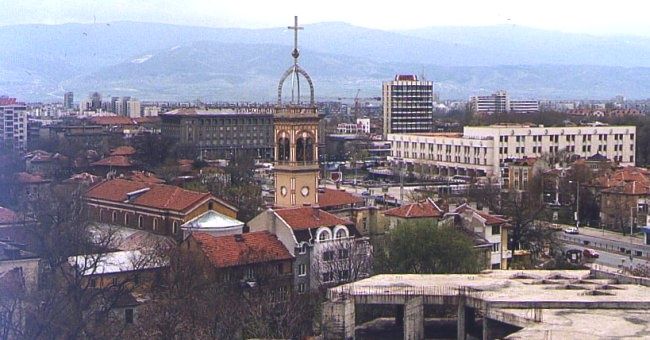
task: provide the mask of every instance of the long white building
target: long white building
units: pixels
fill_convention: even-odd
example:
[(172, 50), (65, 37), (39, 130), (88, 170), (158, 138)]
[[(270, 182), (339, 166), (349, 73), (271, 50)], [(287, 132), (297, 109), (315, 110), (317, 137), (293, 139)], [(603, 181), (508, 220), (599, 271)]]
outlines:
[(470, 97), (470, 105), (473, 112), (484, 114), (515, 113), (526, 113), (539, 112), (539, 100), (516, 100), (510, 99), (510, 97), (506, 91), (497, 91), (497, 92), (488, 96), (474, 96)]
[(564, 150), (583, 157), (601, 154), (623, 166), (635, 166), (636, 126), (618, 126), (596, 125), (569, 127), (553, 127), (518, 125), (494, 125), (489, 126), (464, 127), (463, 133), (429, 133), (389, 134), (387, 138), (391, 143), (391, 159), (396, 162), (404, 162), (413, 166), (415, 172), (425, 176), (449, 176), (460, 175), (498, 178), (506, 160), (537, 157), (547, 154), (557, 153)]

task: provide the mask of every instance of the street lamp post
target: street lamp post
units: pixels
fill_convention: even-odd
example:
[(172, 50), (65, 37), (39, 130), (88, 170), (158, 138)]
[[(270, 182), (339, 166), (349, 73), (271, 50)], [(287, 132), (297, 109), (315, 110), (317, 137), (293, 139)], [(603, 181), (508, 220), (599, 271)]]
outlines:
[(579, 214), (580, 194), (580, 185), (579, 181), (569, 181), (569, 183), (576, 183), (577, 188), (576, 195), (576, 207), (575, 214), (574, 218), (576, 222), (576, 228), (578, 229), (580, 225)]

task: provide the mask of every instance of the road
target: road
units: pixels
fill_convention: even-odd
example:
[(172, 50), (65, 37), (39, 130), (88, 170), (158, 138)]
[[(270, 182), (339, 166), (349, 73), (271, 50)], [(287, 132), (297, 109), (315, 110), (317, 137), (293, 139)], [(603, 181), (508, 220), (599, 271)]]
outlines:
[(589, 230), (586, 228), (580, 228), (580, 234), (567, 234), (563, 232), (556, 232), (556, 238), (565, 245), (564, 249), (578, 249), (583, 250), (587, 248), (593, 249), (599, 252), (600, 256), (595, 263), (617, 268), (622, 265), (626, 267), (635, 266), (641, 264), (650, 265), (650, 246), (644, 245), (642, 241), (619, 235), (603, 234), (599, 231)]

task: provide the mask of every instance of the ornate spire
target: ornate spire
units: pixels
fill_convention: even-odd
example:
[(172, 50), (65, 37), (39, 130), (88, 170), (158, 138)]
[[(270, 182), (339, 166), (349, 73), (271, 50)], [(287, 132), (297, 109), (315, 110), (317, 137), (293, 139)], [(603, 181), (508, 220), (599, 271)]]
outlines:
[(291, 100), (290, 104), (295, 105), (301, 104), (300, 99), (300, 75), (302, 75), (308, 82), (310, 89), (310, 105), (314, 105), (314, 91), (311, 79), (307, 73), (298, 64), (298, 59), (300, 55), (298, 47), (298, 31), (305, 29), (298, 25), (298, 17), (294, 16), (294, 25), (286, 27), (294, 31), (294, 47), (291, 54), (294, 60), (293, 64), (283, 75), (278, 86), (278, 105), (282, 105), (282, 88), (285, 81), (291, 75)]

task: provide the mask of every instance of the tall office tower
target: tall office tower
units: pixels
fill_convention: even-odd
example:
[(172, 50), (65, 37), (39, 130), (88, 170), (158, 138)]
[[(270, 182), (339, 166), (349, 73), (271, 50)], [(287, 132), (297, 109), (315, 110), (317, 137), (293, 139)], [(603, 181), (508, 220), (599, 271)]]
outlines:
[(5, 96), (0, 96), (0, 147), (5, 148), (10, 148), (16, 150), (25, 150), (27, 143), (27, 135), (28, 137), (27, 124), (28, 120), (27, 118), (26, 105), (23, 103), (18, 103), (15, 98), (9, 98)]
[(96, 92), (95, 92), (90, 95), (91, 102), (91, 110), (95, 111), (99, 111), (102, 107), (102, 97), (100, 93)]
[(118, 110), (116, 110), (116, 114), (123, 116), (128, 116), (128, 103), (131, 99), (131, 97), (129, 96), (123, 96), (125, 97), (121, 97), (120, 102), (119, 100)]
[(390, 133), (404, 133), (431, 132), (433, 125), (433, 82), (429, 81), (418, 80), (416, 75), (396, 75), (393, 81), (383, 83), (382, 100), (383, 98), (384, 136), (386, 136)]
[(63, 105), (64, 105), (64, 109), (68, 110), (72, 110), (74, 108), (73, 99), (73, 92), (65, 92), (64, 96), (64, 100)]

